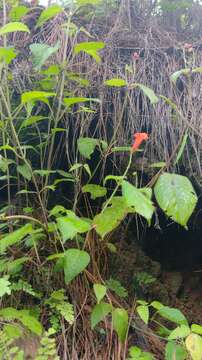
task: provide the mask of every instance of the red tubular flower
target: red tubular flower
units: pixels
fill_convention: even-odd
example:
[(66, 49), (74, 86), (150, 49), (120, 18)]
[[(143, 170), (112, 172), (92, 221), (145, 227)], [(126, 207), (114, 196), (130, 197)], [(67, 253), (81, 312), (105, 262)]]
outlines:
[(136, 151), (139, 148), (143, 141), (149, 140), (148, 139), (149, 137), (147, 133), (135, 133), (134, 136), (134, 142), (132, 146), (132, 152)]

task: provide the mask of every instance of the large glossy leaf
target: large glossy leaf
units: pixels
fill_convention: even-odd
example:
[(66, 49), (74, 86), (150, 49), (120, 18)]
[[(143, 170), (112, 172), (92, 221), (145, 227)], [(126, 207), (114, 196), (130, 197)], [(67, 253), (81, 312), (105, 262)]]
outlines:
[(30, 49), (32, 54), (32, 57), (33, 65), (36, 70), (40, 70), (41, 68), (45, 63), (48, 58), (52, 55), (57, 52), (60, 47), (60, 43), (58, 41), (55, 46), (50, 46), (46, 44), (35, 43), (30, 45)]
[(15, 31), (27, 32), (29, 33), (30, 32), (28, 26), (20, 22), (10, 22), (12, 23), (7, 23), (7, 24), (0, 28), (0, 35), (4, 35), (8, 33), (17, 32)]
[(149, 221), (151, 220), (154, 211), (154, 207), (151, 200), (148, 197), (142, 190), (137, 188), (133, 185), (126, 181), (122, 181), (122, 192), (128, 206), (133, 208), (135, 212), (144, 217)]
[(14, 49), (14, 48), (10, 47), (12, 48), (0, 47), (0, 62), (2, 62), (2, 61), (6, 63), (6, 64), (10, 64), (12, 61), (17, 55)]
[(196, 334), (190, 334), (187, 338), (185, 342), (186, 346), (187, 349), (191, 356), (192, 360), (201, 360), (202, 358), (202, 337)]
[(100, 55), (99, 57), (98, 51), (104, 48), (105, 46), (106, 45), (102, 42), (80, 42), (82, 43), (78, 43), (74, 48), (74, 53), (77, 54), (82, 51), (93, 57), (97, 62), (100, 62), (101, 60)]
[(94, 151), (96, 146), (99, 144), (99, 140), (97, 139), (85, 137), (80, 137), (77, 142), (78, 146), (78, 149), (81, 155), (88, 159), (90, 159), (91, 156)]
[(41, 101), (43, 102), (44, 100), (49, 98), (55, 96), (55, 93), (51, 92), (37, 91), (27, 91), (29, 92), (24, 92), (21, 96), (21, 100), (22, 104), (25, 104), (30, 102)]
[(125, 217), (129, 211), (128, 207), (125, 201), (122, 197), (118, 198), (113, 198), (112, 204), (109, 205), (104, 211), (97, 215), (95, 217), (93, 220), (93, 224), (97, 233), (103, 238), (104, 238), (106, 234), (107, 234), (116, 228)]
[(65, 277), (65, 283), (68, 284), (87, 267), (90, 261), (90, 257), (88, 253), (84, 251), (77, 249), (70, 249), (65, 252), (63, 260), (64, 271)]
[(14, 231), (11, 233), (3, 237), (0, 241), (0, 254), (3, 254), (9, 246), (11, 246), (18, 242), (19, 242), (27, 235), (31, 233), (32, 229), (32, 225), (30, 224), (26, 224), (19, 229)]
[(57, 218), (57, 222), (58, 228), (62, 236), (63, 242), (64, 242), (69, 239), (73, 239), (79, 232), (79, 234), (84, 233), (90, 230), (90, 224), (75, 215), (71, 216), (69, 216), (61, 217)]
[(197, 201), (197, 196), (195, 192), (191, 183), (187, 177), (179, 175), (174, 174), (164, 173), (159, 178), (154, 188), (155, 197), (159, 205), (164, 212), (176, 222), (185, 227), (196, 205)]
[(53, 18), (60, 13), (63, 12), (63, 8), (61, 6), (54, 4), (56, 5), (52, 5), (42, 11), (38, 19), (37, 23), (37, 27), (42, 26), (44, 23)]
[(85, 193), (90, 193), (91, 195), (91, 199), (95, 200), (97, 198), (105, 196), (107, 192), (107, 190), (106, 188), (99, 185), (93, 184), (88, 184), (82, 187), (82, 192)]
[(110, 304), (103, 302), (100, 303), (95, 305), (95, 306), (92, 311), (91, 316), (91, 328), (94, 329), (96, 325), (106, 317), (112, 310), (112, 306)]
[(119, 340), (120, 341), (123, 343), (126, 339), (127, 332), (128, 326), (128, 314), (126, 310), (122, 308), (116, 308), (115, 310), (114, 308), (112, 315), (113, 323), (113, 327), (116, 332), (117, 332)]

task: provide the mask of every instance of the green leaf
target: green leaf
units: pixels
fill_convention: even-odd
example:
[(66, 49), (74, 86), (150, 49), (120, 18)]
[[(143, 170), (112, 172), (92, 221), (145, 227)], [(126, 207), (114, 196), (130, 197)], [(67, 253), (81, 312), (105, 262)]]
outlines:
[(126, 310), (122, 308), (117, 308), (115, 309), (114, 309), (112, 314), (113, 326), (114, 330), (117, 332), (118, 336), (120, 342), (125, 342), (128, 328), (128, 314)]
[(136, 309), (138, 314), (143, 321), (144, 323), (148, 324), (149, 320), (149, 310), (148, 306), (144, 305), (138, 305)]
[(8, 23), (2, 27), (0, 29), (0, 36), (3, 35), (7, 34), (8, 33), (17, 32), (15, 31), (27, 32), (29, 33), (30, 32), (28, 26), (20, 22), (11, 22), (9, 23)]
[(106, 188), (99, 185), (93, 184), (88, 184), (82, 187), (82, 192), (85, 193), (90, 193), (91, 195), (91, 199), (95, 200), (97, 198), (105, 196), (107, 194), (107, 190)]
[(185, 348), (182, 346), (175, 343), (176, 342), (169, 341), (166, 346), (165, 351), (165, 360), (183, 360), (187, 359), (187, 355), (188, 355)]
[(48, 118), (44, 116), (34, 115), (36, 116), (32, 116), (24, 120), (21, 125), (21, 128), (24, 128), (35, 124), (36, 123), (45, 119), (46, 119)]
[(190, 333), (190, 328), (186, 325), (182, 324), (172, 331), (171, 332), (168, 338), (168, 340), (173, 340), (186, 338)]
[(57, 5), (52, 5), (42, 11), (38, 19), (36, 26), (39, 27), (43, 25), (44, 23), (53, 18), (60, 13), (63, 12), (63, 8), (61, 6)]
[(57, 52), (60, 47), (60, 43), (58, 41), (55, 46), (50, 46), (46, 44), (36, 43), (30, 45), (30, 49), (32, 54), (32, 57), (33, 65), (36, 70), (40, 70), (41, 68), (45, 63), (47, 59), (55, 53)]
[(202, 326), (197, 324), (192, 324), (191, 327), (191, 331), (197, 334), (202, 335)]
[(100, 303), (100, 302), (104, 297), (106, 295), (107, 289), (106, 287), (100, 284), (94, 284), (93, 287), (97, 300), (98, 303)]
[(77, 97), (73, 97), (71, 98), (64, 98), (64, 104), (68, 107), (73, 106), (71, 105), (87, 102), (96, 102), (100, 103), (100, 100), (96, 98), (91, 98)]
[(174, 165), (176, 165), (179, 161), (181, 158), (185, 147), (187, 142), (188, 137), (188, 133), (187, 130), (183, 137), (182, 142), (180, 146), (179, 150), (177, 154), (176, 161), (175, 159)]
[(22, 336), (22, 331), (18, 325), (16, 323), (15, 325), (7, 324), (8, 325), (4, 325), (3, 330), (3, 331), (9, 339), (16, 339)]
[(196, 334), (190, 334), (187, 338), (185, 342), (186, 346), (186, 347), (192, 358), (192, 360), (201, 360), (202, 358), (202, 337)]
[(148, 97), (152, 104), (154, 104), (158, 103), (159, 99), (156, 95), (153, 90), (146, 86), (142, 84), (136, 83), (135, 82), (134, 86), (140, 88), (144, 94), (144, 95)]
[(158, 301), (154, 301), (150, 304), (154, 309), (158, 310), (163, 307), (164, 307), (164, 305)]
[(76, 0), (76, 4), (79, 6), (93, 5), (97, 5), (101, 3), (101, 0)]
[(65, 278), (65, 282), (67, 285), (78, 275), (87, 267), (90, 261), (90, 257), (88, 253), (84, 251), (77, 249), (70, 249), (65, 252), (63, 262)]
[(77, 54), (82, 51), (93, 57), (96, 61), (97, 62), (99, 63), (101, 60), (100, 55), (99, 57), (98, 51), (104, 48), (105, 46), (106, 45), (102, 42), (80, 42), (82, 43), (78, 43), (74, 48), (74, 53)]
[(126, 181), (122, 181), (122, 192), (123, 196), (125, 199), (128, 207), (132, 207), (136, 213), (140, 214), (141, 215), (149, 221), (151, 220), (154, 211), (154, 207), (151, 200), (141, 191), (142, 190), (135, 187), (135, 186)]
[(22, 5), (23, 6), (16, 6), (12, 7), (11, 11), (9, 13), (9, 15), (8, 15), (11, 20), (12, 21), (17, 22), (15, 21), (20, 21), (22, 17), (23, 17), (31, 10), (27, 7)]
[(171, 79), (175, 84), (177, 80), (181, 75), (186, 75), (190, 73), (191, 71), (191, 69), (187, 68), (183, 69), (182, 69), (175, 72), (171, 75)]
[(90, 159), (91, 156), (94, 151), (96, 146), (99, 144), (99, 141), (100, 140), (91, 138), (85, 137), (86, 138), (80, 137), (77, 142), (78, 145), (78, 149), (81, 155), (88, 159)]
[(24, 92), (21, 96), (21, 103), (24, 104), (31, 102), (40, 101), (44, 102), (43, 101), (50, 97), (54, 97), (55, 95), (56, 94), (51, 92), (37, 91), (27, 91), (29, 92)]
[(3, 237), (0, 241), (0, 254), (3, 254), (6, 250), (9, 247), (20, 241), (27, 235), (32, 231), (32, 224), (28, 223), (20, 228), (21, 229), (16, 230), (9, 234)]
[(154, 163), (150, 165), (149, 166), (149, 167), (154, 168), (161, 168), (166, 166), (166, 162), (157, 162), (155, 163)]
[(24, 326), (30, 330), (30, 331), (39, 336), (43, 333), (42, 332), (43, 329), (41, 324), (34, 316), (30, 315), (29, 311), (27, 310), (18, 310), (11, 307), (7, 307), (9, 308), (4, 308), (0, 310), (0, 317), (1, 317), (6, 320), (17, 320), (21, 322)]
[(75, 215), (73, 216), (69, 216), (61, 217), (57, 218), (57, 222), (58, 228), (62, 236), (63, 242), (64, 242), (69, 239), (73, 239), (76, 235), (77, 234), (85, 233), (90, 230), (90, 224)]
[(17, 170), (23, 177), (29, 181), (31, 180), (32, 176), (29, 166), (26, 164), (22, 165), (18, 165), (17, 167)]
[(193, 212), (197, 202), (197, 196), (195, 192), (191, 183), (187, 177), (179, 175), (174, 174), (164, 173), (159, 178), (154, 188), (155, 197), (159, 205), (164, 212), (176, 222), (185, 227), (190, 217)]
[(108, 175), (107, 175), (104, 180), (104, 185), (105, 185), (107, 181), (112, 180), (114, 180), (117, 184), (121, 184), (124, 178), (123, 176)]
[(109, 233), (116, 228), (125, 217), (129, 211), (129, 210), (126, 203), (124, 199), (120, 197), (121, 198), (113, 198), (113, 202), (112, 202), (111, 206), (109, 206), (102, 212), (94, 217), (93, 222), (93, 224), (95, 228), (97, 233), (104, 239), (105, 235)]
[(166, 306), (162, 306), (158, 311), (159, 315), (168, 320), (175, 323), (180, 325), (184, 325), (188, 326), (188, 324), (187, 320), (180, 310)]
[[(128, 293), (126, 289), (121, 285), (120, 281), (116, 280), (112, 278), (108, 279), (110, 280), (106, 280), (107, 289), (108, 287), (111, 290), (117, 295), (121, 298), (124, 298), (128, 296)], [(112, 243), (111, 245), (113, 245)]]
[(5, 277), (0, 278), (0, 298), (4, 296), (6, 294), (10, 295), (11, 293), (10, 285), (11, 285), (10, 281), (8, 281), (8, 277), (7, 276), (3, 276)]
[(2, 62), (2, 61), (6, 63), (6, 64), (10, 64), (12, 61), (17, 55), (13, 47), (6, 47), (8, 48), (4, 47), (0, 47), (0, 62)]
[(113, 79), (107, 80), (104, 82), (105, 85), (113, 87), (122, 87), (127, 86), (127, 82), (124, 79), (114, 78)]
[(100, 303), (95, 305), (95, 306), (92, 311), (91, 316), (91, 328), (94, 329), (97, 324), (101, 321), (105, 319), (105, 318), (112, 310), (112, 306), (110, 304), (103, 302)]

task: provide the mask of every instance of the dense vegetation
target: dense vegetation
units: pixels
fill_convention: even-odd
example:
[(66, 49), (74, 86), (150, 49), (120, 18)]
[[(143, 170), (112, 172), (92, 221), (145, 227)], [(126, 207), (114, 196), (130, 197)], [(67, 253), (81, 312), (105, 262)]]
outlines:
[[(163, 359), (170, 360), (202, 360), (202, 326), (188, 319), (180, 310), (162, 302), (160, 297), (147, 296), (144, 288), (156, 281), (146, 269), (138, 272), (134, 289), (124, 287), (118, 276), (114, 277), (116, 258), (122, 256), (119, 252), (119, 241), (123, 232), (127, 238), (127, 227), (130, 222), (136, 222), (138, 229), (156, 225), (159, 212), (165, 217), (187, 229), (196, 208), (201, 182), (201, 135), (199, 89), (202, 69), (200, 65), (200, 20), (194, 14), (201, 11), (200, 1), (120, 1), (79, 0), (42, 8), (33, 2), (31, 6), (24, 1), (2, 0), (1, 9), (0, 46), (0, 170), (1, 192), (0, 217), (0, 358), (5, 359), (87, 359), (120, 359), (137, 360)], [(138, 23), (139, 30), (135, 46), (130, 47), (134, 20)], [(125, 39), (121, 38), (120, 28), (124, 23)], [(119, 42), (120, 52), (114, 50), (114, 41)], [(182, 43), (176, 48), (177, 36), (183, 38)], [(158, 43), (158, 34), (161, 26), (163, 36)], [(148, 36), (141, 27), (151, 28)], [(178, 32), (174, 42), (173, 28)], [(160, 57), (163, 46), (166, 52)], [(155, 28), (150, 27), (151, 18)]]

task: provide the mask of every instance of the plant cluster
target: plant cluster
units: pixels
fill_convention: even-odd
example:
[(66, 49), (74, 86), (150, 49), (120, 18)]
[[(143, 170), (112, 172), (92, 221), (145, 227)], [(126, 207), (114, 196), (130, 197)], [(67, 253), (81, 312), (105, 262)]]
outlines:
[[(30, 61), (33, 65), (34, 77), (31, 89), (27, 88), (18, 96), (13, 87), (13, 63), (18, 54), (16, 49), (10, 46), (9, 40), (11, 35), (21, 33), (30, 34), (29, 28), (22, 20), (31, 8), (3, 0), (3, 24), (0, 30), (0, 79), (0, 116), (1, 144), (0, 148), (1, 192), (6, 195), (6, 205), (1, 207), (0, 270), (0, 292), (1, 304), (0, 315), (1, 335), (0, 352), (3, 357), (9, 356), (16, 360), (25, 358), (25, 354), (16, 343), (28, 333), (41, 339), (34, 359), (58, 359), (59, 354), (63, 359), (98, 358), (86, 321), (90, 321), (91, 334), (98, 334), (105, 339), (106, 357), (110, 358), (115, 350), (118, 359), (154, 359), (155, 356), (135, 346), (128, 349), (128, 340), (131, 331), (139, 331), (146, 335), (155, 329), (156, 334), (165, 346), (165, 359), (187, 359), (200, 360), (202, 356), (202, 326), (195, 324), (189, 325), (186, 318), (179, 310), (165, 306), (156, 300), (150, 303), (138, 299), (131, 307), (126, 303), (127, 291), (117, 279), (104, 279), (105, 255), (116, 251), (112, 234), (128, 216), (138, 215), (150, 224), (156, 209), (154, 202), (170, 218), (185, 228), (197, 204), (197, 196), (188, 177), (166, 171), (167, 163), (163, 161), (150, 165), (156, 172), (145, 188), (139, 185), (137, 173), (133, 173), (136, 185), (128, 180), (128, 175), (135, 158), (145, 143), (149, 144), (149, 134), (145, 132), (135, 132), (133, 145), (116, 146), (116, 132), (108, 143), (103, 138), (86, 136), (83, 130), (83, 122), (88, 122), (89, 116), (99, 110), (101, 99), (91, 97), (86, 89), (88, 81), (84, 74), (69, 71), (68, 60), (72, 54), (76, 67), (88, 57), (94, 66), (102, 62), (102, 53), (106, 43), (92, 40), (92, 35), (87, 33), (91, 41), (73, 43), (78, 33), (88, 32), (85, 28), (79, 28), (74, 22), (75, 14), (95, 2), (79, 0), (67, 9), (59, 5), (52, 5), (41, 12), (36, 24), (36, 29), (41, 29), (57, 16), (61, 19), (60, 30), (63, 42), (51, 46), (46, 43), (34, 43), (30, 45)], [(144, 84), (119, 77), (112, 77), (104, 81), (103, 86), (113, 90), (140, 91), (143, 97), (155, 107), (161, 99), (179, 116), (183, 116), (178, 105), (165, 96), (157, 96), (153, 90)], [(97, 151), (101, 163), (106, 163), (111, 154), (122, 152), (129, 162), (120, 176), (112, 172), (104, 175), (99, 184), (92, 181), (96, 170), (92, 164), (92, 158)], [(71, 143), (71, 136), (77, 137), (77, 147), (73, 157), (69, 146), (65, 168), (58, 166), (60, 156), (57, 145), (64, 138)], [(176, 163), (180, 160), (187, 140), (187, 130), (185, 127), (171, 160)], [(171, 75), (174, 84), (181, 75), (200, 74), (201, 68), (185, 68)], [(61, 199), (52, 205), (54, 194), (65, 184), (68, 200)], [(80, 122), (75, 133), (72, 123), (79, 112)], [(139, 276), (139, 283), (154, 281), (147, 276)], [(86, 348), (85, 334), (90, 346)], [(86, 206), (79, 206), (82, 199)], [(68, 118), (70, 123), (63, 126)], [(114, 348), (112, 339), (117, 342)]]

